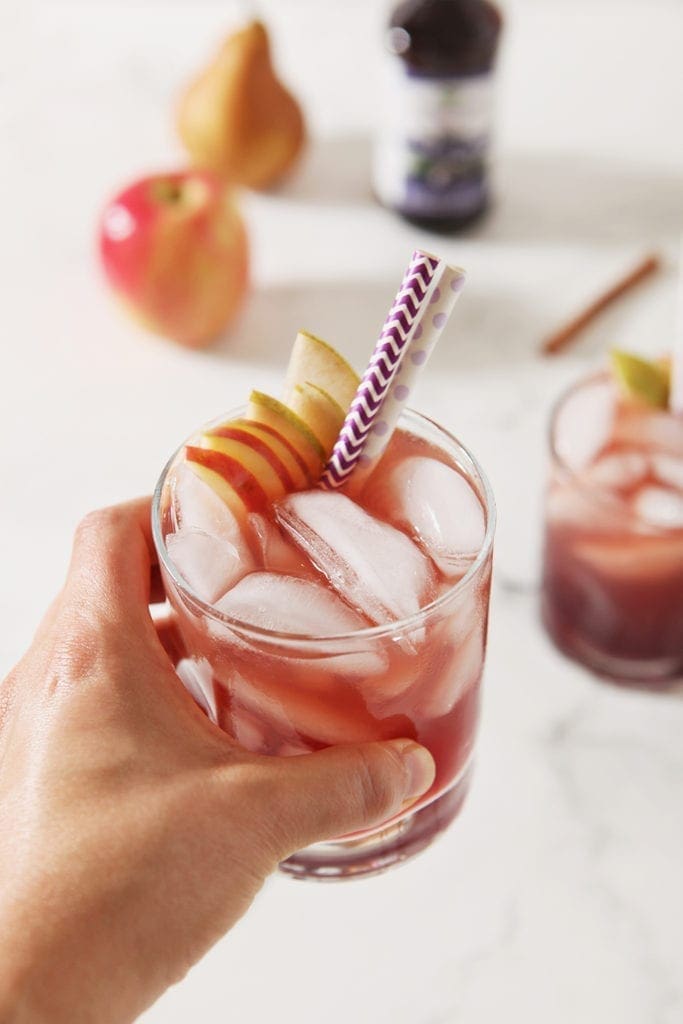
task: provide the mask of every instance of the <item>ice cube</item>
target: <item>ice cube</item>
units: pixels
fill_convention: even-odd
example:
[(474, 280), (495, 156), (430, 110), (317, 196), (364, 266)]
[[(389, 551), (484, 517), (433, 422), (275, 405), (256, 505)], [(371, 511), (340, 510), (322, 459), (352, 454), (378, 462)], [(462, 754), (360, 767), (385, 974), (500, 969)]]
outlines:
[(405, 726), (392, 732), (392, 728), (404, 724), (395, 716), (384, 723), (376, 721), (367, 711), (360, 700), (349, 690), (348, 700), (330, 700), (314, 690), (308, 691), (297, 686), (288, 685), (286, 675), (249, 680), (234, 673), (229, 684), (231, 706), (245, 709), (269, 730), (271, 736), (300, 749), (304, 747), (310, 750), (324, 745), (369, 741), (389, 735), (411, 735)]
[(636, 485), (647, 476), (649, 469), (649, 463), (647, 457), (641, 452), (616, 452), (598, 459), (590, 467), (586, 474), (586, 478), (591, 484), (611, 489), (627, 489)]
[(411, 533), (422, 549), (432, 558), (443, 574), (450, 578), (462, 575), (475, 557), (483, 542), (486, 528), (483, 506), (473, 488), (458, 471), (436, 459), (423, 456), (411, 456), (403, 460), (389, 472), (380, 485), (372, 506), (382, 517)]
[(215, 605), (220, 611), (238, 621), (272, 631), (296, 634), (314, 635), (323, 637), (356, 631), (367, 627), (368, 623), (321, 583), (275, 573), (253, 572), (244, 578)]
[(650, 486), (640, 490), (634, 500), (634, 507), (638, 516), (649, 524), (662, 528), (675, 529), (683, 529), (683, 495), (669, 489)]
[(228, 719), (222, 725), (233, 737), (239, 745), (253, 753), (269, 753), (269, 745), (267, 731), (259, 720), (242, 707), (234, 706), (230, 711)]
[(652, 463), (654, 471), (660, 482), (673, 488), (683, 491), (683, 458), (676, 458), (670, 455), (660, 454), (652, 457)]
[(251, 558), (245, 560), (235, 546), (230, 542), (194, 529), (183, 529), (166, 537), (166, 547), (171, 560), (185, 580), (200, 598), (209, 603), (213, 603), (252, 568)]
[[(217, 609), (237, 621), (271, 631), (320, 637), (357, 632), (368, 628), (369, 623), (323, 584), (315, 581), (275, 573), (255, 572), (245, 577), (216, 604)], [(294, 673), (309, 685), (324, 690), (326, 680), (340, 675), (350, 682), (356, 679), (371, 679), (381, 674), (388, 666), (388, 656), (381, 639), (354, 640), (336, 642), (324, 648), (307, 651), (293, 649), (290, 657), (283, 656), (282, 676)], [(249, 638), (226, 625), (213, 622), (208, 627), (215, 636), (243, 648), (251, 646)]]
[(292, 697), (289, 688), (284, 688), (282, 679), (270, 679), (261, 686), (257, 681), (248, 679), (232, 667), (229, 680), (223, 680), (222, 684), (229, 693), (229, 711), (225, 719), (220, 722), (221, 726), (232, 732), (233, 718), (236, 712), (242, 711), (260, 724), (262, 735), (268, 729), (273, 736), (289, 741), (296, 741), (297, 731), (285, 702), (285, 692), (288, 699)]
[(563, 462), (574, 471), (583, 469), (591, 463), (609, 439), (614, 422), (616, 405), (616, 396), (610, 381), (596, 380), (569, 395), (561, 407), (556, 418), (554, 435), (556, 449)]
[[(254, 572), (244, 578), (215, 605), (220, 611), (238, 621), (276, 632), (324, 637), (340, 634), (355, 633), (368, 627), (369, 623), (322, 583), (276, 573)], [(364, 679), (380, 674), (388, 665), (388, 657), (380, 641), (371, 639), (344, 641), (316, 652), (308, 659), (294, 652), (287, 662), (304, 675), (314, 673), (325, 676), (341, 674), (349, 678), (360, 677)]]
[(419, 700), (420, 713), (429, 718), (439, 718), (451, 712), (457, 702), (462, 698), (469, 688), (477, 684), (482, 674), (484, 663), (484, 629), (478, 628), (456, 643), (445, 644), (441, 652), (441, 663), (435, 666), (430, 678), (423, 687), (419, 686)]
[(618, 495), (605, 491), (594, 491), (570, 481), (566, 485), (553, 480), (548, 490), (546, 500), (546, 519), (549, 524), (569, 526), (594, 533), (610, 533), (617, 529), (624, 514), (624, 504)]
[(264, 516), (254, 513), (249, 515), (248, 520), (258, 544), (260, 550), (262, 567), (268, 571), (297, 576), (303, 574), (310, 569), (298, 548), (284, 537), (278, 525)]
[(217, 709), (213, 686), (213, 673), (209, 663), (205, 658), (199, 659), (183, 658), (176, 666), (176, 671), (186, 689), (214, 724), (218, 722)]
[(172, 514), (176, 530), (189, 530), (198, 531), (228, 541), (242, 554), (248, 553), (248, 545), (239, 523), (230, 509), (209, 485), (196, 474), (189, 463), (181, 462), (173, 469), (172, 490)]
[[(683, 568), (683, 541), (672, 536), (632, 536), (616, 542), (604, 541), (588, 541), (577, 543), (572, 550), (575, 558), (583, 562), (590, 571), (590, 587), (596, 598), (600, 593), (600, 581), (596, 574), (604, 575), (631, 583), (637, 580), (652, 583), (665, 579), (679, 576)], [(613, 598), (608, 598), (608, 604), (613, 608)]]
[(443, 617), (432, 624), (428, 643), (420, 660), (420, 672), (410, 696), (419, 715), (429, 718), (437, 718), (449, 713), (468, 688), (479, 680), (483, 669), (487, 626), (488, 581), (482, 580), (475, 591), (470, 588), (453, 596), (444, 608)]
[(349, 603), (376, 624), (411, 616), (434, 596), (436, 584), (433, 569), (418, 547), (407, 537), (389, 524), (377, 520), (343, 494), (319, 490), (292, 494), (277, 504), (278, 519), (316, 567), (325, 575), (334, 589)]
[(683, 452), (683, 420), (667, 411), (645, 408), (641, 406), (625, 406), (620, 409), (615, 428), (615, 439), (624, 444), (680, 457)]

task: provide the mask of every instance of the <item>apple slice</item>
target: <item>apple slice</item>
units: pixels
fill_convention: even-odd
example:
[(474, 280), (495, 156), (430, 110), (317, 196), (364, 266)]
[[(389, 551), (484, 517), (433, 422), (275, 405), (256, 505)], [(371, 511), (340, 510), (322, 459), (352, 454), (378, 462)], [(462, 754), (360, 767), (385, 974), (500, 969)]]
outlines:
[(311, 382), (307, 381), (302, 384), (295, 385), (289, 398), (289, 406), (309, 426), (320, 442), (328, 455), (332, 450), (337, 439), (345, 418), (344, 409), (324, 390)]
[(202, 434), (199, 446), (230, 456), (250, 471), (260, 483), (270, 500), (274, 500), (294, 490), (293, 481), (282, 464), (276, 458), (271, 451), (249, 435), (236, 429), (230, 437), (228, 428), (225, 428), (221, 436)]
[(239, 522), (244, 521), (249, 513), (240, 496), (235, 490), (220, 474), (201, 463), (195, 462), (194, 458), (195, 452), (201, 450), (187, 445), (185, 452), (186, 463), (190, 469), (222, 499)]
[(285, 485), (287, 490), (300, 490), (311, 486), (313, 482), (307, 466), (297, 450), (281, 435), (271, 427), (240, 418), (225, 423), (206, 432), (208, 436), (228, 437), (247, 441), (245, 434), (252, 438), (252, 446), (266, 456), (266, 448), (282, 466), (292, 482)]
[(235, 457), (226, 453), (195, 446), (186, 446), (185, 458), (200, 478), (210, 485), (231, 509), (240, 522), (244, 522), (249, 512), (262, 512), (271, 504), (268, 495), (255, 475)]
[(279, 401), (259, 391), (252, 391), (247, 411), (247, 419), (273, 429), (293, 446), (304, 461), (313, 480), (318, 480), (327, 456), (325, 450), (311, 429), (295, 412)]
[(333, 348), (324, 341), (305, 331), (300, 331), (295, 339), (285, 379), (285, 401), (289, 402), (296, 385), (302, 385), (309, 382), (325, 390), (345, 412), (349, 408), (358, 388), (360, 379), (348, 362)]

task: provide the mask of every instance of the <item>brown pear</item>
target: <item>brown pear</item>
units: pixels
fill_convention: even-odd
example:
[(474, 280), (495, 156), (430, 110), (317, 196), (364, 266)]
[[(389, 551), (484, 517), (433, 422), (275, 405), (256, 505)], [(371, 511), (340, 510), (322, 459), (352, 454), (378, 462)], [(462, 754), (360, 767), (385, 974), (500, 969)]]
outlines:
[(195, 164), (212, 170), (231, 182), (255, 189), (266, 189), (283, 176), (295, 162), (303, 146), (305, 133), (303, 116), (298, 103), (278, 79), (272, 64), (267, 31), (261, 22), (255, 21), (227, 38), (214, 59), (190, 86), (181, 98), (177, 116), (179, 134)]

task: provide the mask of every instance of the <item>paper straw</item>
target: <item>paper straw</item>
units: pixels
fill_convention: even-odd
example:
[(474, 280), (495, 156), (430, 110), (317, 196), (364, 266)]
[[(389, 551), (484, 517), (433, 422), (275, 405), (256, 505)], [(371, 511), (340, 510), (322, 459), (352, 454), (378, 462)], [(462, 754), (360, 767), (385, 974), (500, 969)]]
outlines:
[(674, 331), (674, 342), (672, 348), (671, 377), (670, 408), (672, 412), (679, 415), (683, 414), (683, 235), (680, 241), (678, 275), (678, 287), (676, 311), (676, 321)]
[(353, 473), (354, 483), (358, 483), (369, 474), (384, 450), (408, 398), (414, 379), (426, 362), (463, 287), (465, 276), (461, 269), (450, 267), (441, 259), (417, 249), (413, 255), (379, 338), (367, 369), (356, 393), (320, 482), (323, 487), (333, 489), (345, 484)]
[(465, 275), (463, 269), (446, 266), (438, 286), (432, 294), (426, 317), (426, 324), (417, 327), (409, 349), (402, 359), (391, 388), (386, 395), (381, 410), (381, 418), (375, 422), (374, 428), (369, 434), (361, 456), (361, 463), (356, 473), (367, 475), (383, 453), (402, 412), (408, 402), (416, 380), (427, 361), (441, 334), (465, 283)]

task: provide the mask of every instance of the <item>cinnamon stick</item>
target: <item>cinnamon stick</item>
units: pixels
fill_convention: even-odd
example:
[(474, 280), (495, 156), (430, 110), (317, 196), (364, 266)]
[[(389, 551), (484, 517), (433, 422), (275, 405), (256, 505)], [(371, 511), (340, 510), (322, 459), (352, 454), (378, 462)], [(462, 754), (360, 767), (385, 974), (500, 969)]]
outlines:
[(562, 327), (547, 337), (542, 344), (540, 352), (544, 355), (554, 355), (566, 349), (587, 325), (606, 308), (623, 295), (659, 269), (661, 265), (661, 258), (656, 254), (651, 254), (644, 258), (627, 274), (617, 281)]

